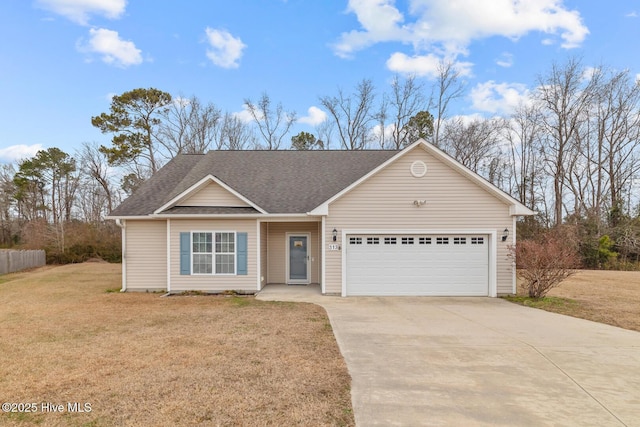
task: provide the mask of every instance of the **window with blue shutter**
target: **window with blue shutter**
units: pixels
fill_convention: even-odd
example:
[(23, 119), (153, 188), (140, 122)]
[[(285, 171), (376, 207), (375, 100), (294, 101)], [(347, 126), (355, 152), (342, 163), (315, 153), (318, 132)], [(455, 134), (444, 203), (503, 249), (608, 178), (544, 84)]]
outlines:
[(248, 275), (247, 262), (247, 255), (248, 251), (247, 244), (247, 233), (245, 232), (239, 233), (236, 234), (237, 238), (237, 275)]
[(247, 258), (248, 254), (247, 241), (247, 233), (223, 232), (180, 232), (180, 275), (248, 275)]
[(180, 232), (180, 275), (190, 275), (191, 271), (190, 265), (191, 263), (191, 252), (190, 254), (191, 246), (191, 232)]

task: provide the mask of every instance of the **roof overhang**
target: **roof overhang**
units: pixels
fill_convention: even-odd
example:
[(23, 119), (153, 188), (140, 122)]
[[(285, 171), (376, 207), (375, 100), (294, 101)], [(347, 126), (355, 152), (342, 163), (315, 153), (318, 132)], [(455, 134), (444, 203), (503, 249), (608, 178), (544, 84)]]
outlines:
[(377, 173), (415, 149), (420, 147), (439, 160), (448, 165), (461, 174), (509, 206), (509, 211), (511, 216), (526, 216), (535, 215), (536, 213), (522, 204), (518, 201), (477, 174), (467, 168), (441, 150), (431, 144), (427, 143), (424, 139), (419, 139), (356, 181), (320, 205), (309, 212), (310, 215), (329, 215), (329, 205), (346, 194)]
[(161, 213), (140, 216), (108, 216), (104, 219), (115, 220), (155, 220), (178, 219), (258, 219), (267, 221), (282, 222), (290, 221), (295, 222), (315, 222), (320, 221), (320, 217), (304, 213), (300, 214), (276, 213), (278, 214), (262, 214), (258, 213), (250, 214), (180, 214)]
[(206, 186), (210, 183), (213, 182), (219, 185), (227, 191), (261, 213), (266, 215), (266, 211), (238, 192), (213, 175), (210, 174), (191, 186), (154, 211), (154, 214), (159, 214), (175, 205)]

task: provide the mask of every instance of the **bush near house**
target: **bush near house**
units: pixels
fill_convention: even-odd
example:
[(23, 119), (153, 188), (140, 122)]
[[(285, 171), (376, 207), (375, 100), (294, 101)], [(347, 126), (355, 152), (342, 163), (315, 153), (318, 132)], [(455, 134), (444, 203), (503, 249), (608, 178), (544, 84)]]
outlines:
[(576, 247), (563, 229), (559, 228), (541, 233), (534, 239), (520, 241), (514, 246), (510, 247), (511, 256), (515, 257), (519, 273), (522, 279), (521, 285), (529, 297), (537, 299), (544, 297), (551, 289), (557, 286), (565, 279), (574, 274), (574, 270), (580, 266), (580, 258)]

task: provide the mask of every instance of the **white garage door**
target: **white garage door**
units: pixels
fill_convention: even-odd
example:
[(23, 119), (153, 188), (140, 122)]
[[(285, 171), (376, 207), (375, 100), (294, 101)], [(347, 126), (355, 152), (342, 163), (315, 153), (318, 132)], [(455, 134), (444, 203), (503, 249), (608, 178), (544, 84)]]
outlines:
[(488, 250), (489, 244), (487, 235), (396, 235), (392, 234), (372, 235), (348, 235), (344, 247), (346, 251), (346, 295), (419, 295), (442, 296), (488, 296)]

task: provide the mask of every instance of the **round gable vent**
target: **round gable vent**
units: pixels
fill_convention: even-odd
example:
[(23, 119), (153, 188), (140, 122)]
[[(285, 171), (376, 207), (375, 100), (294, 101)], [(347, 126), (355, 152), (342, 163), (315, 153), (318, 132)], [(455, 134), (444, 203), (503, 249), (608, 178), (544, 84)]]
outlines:
[(417, 178), (419, 178), (424, 177), (427, 171), (427, 167), (425, 163), (423, 161), (417, 160), (412, 163), (410, 169), (411, 175)]

